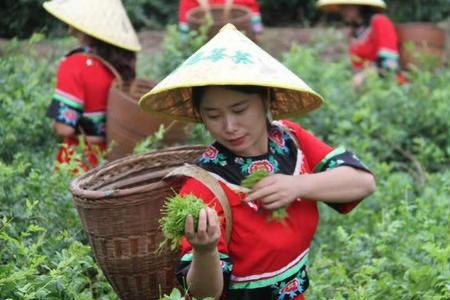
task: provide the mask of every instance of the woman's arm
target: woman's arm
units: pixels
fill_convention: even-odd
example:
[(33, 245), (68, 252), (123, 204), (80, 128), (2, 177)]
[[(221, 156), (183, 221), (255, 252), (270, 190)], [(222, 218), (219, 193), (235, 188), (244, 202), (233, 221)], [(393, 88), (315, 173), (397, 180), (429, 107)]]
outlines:
[(187, 282), (189, 293), (198, 298), (211, 297), (219, 299), (222, 293), (223, 287), (223, 278), (217, 245), (220, 234), (220, 227), (218, 218), (215, 211), (210, 208), (200, 210), (197, 232), (195, 232), (193, 219), (191, 215), (186, 219), (185, 230), (185, 235), (192, 246), (192, 252), (193, 256), (191, 265), (187, 275)]
[(71, 126), (65, 124), (61, 122), (55, 121), (53, 123), (53, 128), (58, 135), (64, 137), (70, 137), (74, 135), (75, 133), (75, 128)]
[(298, 198), (312, 199), (334, 203), (345, 203), (361, 199), (369, 195), (375, 191), (375, 179), (371, 173), (346, 166), (341, 166), (324, 172), (309, 174), (304, 174), (295, 176), (278, 174), (266, 177), (256, 184), (245, 201), (251, 201), (258, 200), (265, 209), (274, 209), (285, 206)]

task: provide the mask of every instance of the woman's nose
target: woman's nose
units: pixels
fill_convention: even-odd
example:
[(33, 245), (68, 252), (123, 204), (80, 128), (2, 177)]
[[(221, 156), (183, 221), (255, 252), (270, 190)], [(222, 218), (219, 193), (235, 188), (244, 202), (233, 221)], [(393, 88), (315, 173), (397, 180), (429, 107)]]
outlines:
[(227, 133), (231, 133), (235, 131), (236, 129), (236, 121), (234, 117), (232, 116), (225, 116), (224, 121), (224, 131)]

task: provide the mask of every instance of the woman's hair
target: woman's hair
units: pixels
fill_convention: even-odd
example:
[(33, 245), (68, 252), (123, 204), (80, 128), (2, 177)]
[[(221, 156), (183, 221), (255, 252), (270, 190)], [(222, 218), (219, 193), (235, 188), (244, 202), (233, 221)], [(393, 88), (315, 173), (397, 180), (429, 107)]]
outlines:
[(201, 103), (204, 93), (208, 87), (219, 87), (247, 94), (256, 94), (260, 95), (262, 99), (266, 99), (269, 92), (267, 87), (258, 86), (250, 85), (226, 85), (220, 86), (210, 86), (192, 87), (192, 104), (194, 113), (199, 114), (200, 112), (200, 107)]
[(358, 7), (360, 15), (363, 21), (363, 25), (369, 26), (367, 25), (369, 25), (372, 18), (375, 14), (379, 13), (379, 11), (375, 8), (371, 6), (366, 5), (362, 5)]
[(123, 82), (128, 82), (132, 80), (136, 77), (136, 53), (131, 51), (120, 48), (99, 40), (94, 38), (90, 36), (91, 40), (90, 45), (94, 50), (95, 53), (108, 62), (118, 71), (122, 78)]

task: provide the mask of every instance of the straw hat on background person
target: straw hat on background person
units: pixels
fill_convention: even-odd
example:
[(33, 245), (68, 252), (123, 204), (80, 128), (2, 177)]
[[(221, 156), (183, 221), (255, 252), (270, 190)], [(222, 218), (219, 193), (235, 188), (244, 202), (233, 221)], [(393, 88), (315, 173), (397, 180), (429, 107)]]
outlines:
[(199, 117), (194, 112), (192, 105), (192, 87), (212, 85), (250, 85), (268, 87), (271, 94), (271, 111), (274, 119), (288, 118), (300, 115), (318, 108), (323, 101), (322, 97), (310, 88), (305, 82), (240, 32), (231, 24), (226, 24), (219, 33), (203, 46), (149, 92), (140, 99), (140, 105), (145, 111), (172, 119), (189, 122), (200, 122)]
[(82, 32), (99, 40), (124, 49), (136, 52), (142, 49), (136, 33), (120, 0), (97, 0), (93, 1), (87, 0), (54, 0), (43, 3), (44, 8), (51, 14), (63, 22)]
[(383, 10), (385, 10), (387, 7), (386, 3), (382, 0), (319, 0), (316, 4), (318, 8), (329, 11), (338, 10), (340, 5), (359, 5), (370, 6), (376, 9)]

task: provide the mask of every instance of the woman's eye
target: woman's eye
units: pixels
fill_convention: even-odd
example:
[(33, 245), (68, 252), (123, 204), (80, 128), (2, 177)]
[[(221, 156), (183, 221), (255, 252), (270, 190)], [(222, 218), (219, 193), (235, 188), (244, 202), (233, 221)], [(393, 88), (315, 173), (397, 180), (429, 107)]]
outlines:
[(245, 108), (238, 108), (233, 110), (233, 112), (237, 114), (242, 113), (246, 110), (247, 107), (243, 107)]
[(219, 118), (219, 115), (207, 115), (207, 118), (211, 119), (215, 119)]

